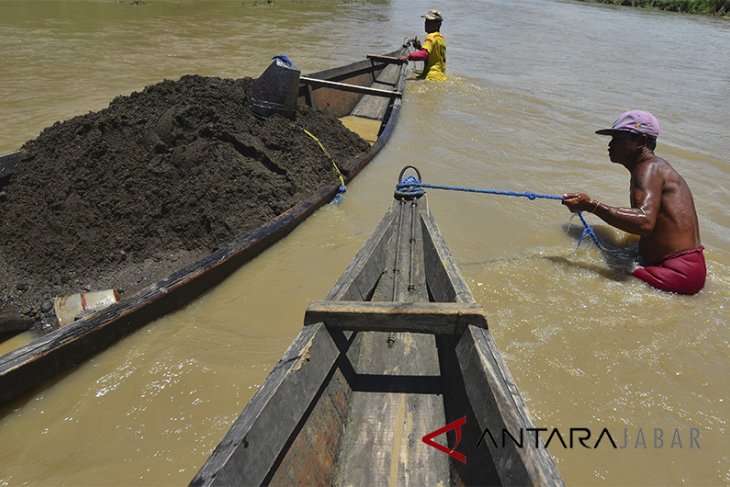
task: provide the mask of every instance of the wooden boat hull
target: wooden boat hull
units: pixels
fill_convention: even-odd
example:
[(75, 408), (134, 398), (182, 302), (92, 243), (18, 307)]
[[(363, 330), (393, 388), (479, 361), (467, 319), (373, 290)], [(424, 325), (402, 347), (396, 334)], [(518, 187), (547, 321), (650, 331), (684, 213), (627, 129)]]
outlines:
[[(0, 357), (0, 403), (8, 401), (103, 350), (135, 330), (185, 304), (220, 282), (242, 265), (285, 236), (317, 209), (331, 200), (338, 192), (338, 184), (323, 188), (259, 228), (221, 247), (203, 259), (122, 300), (118, 303), (39, 338), (27, 345)], [(363, 158), (351, 165), (346, 175), (347, 182), (355, 177), (385, 145), (393, 131), (401, 106), (400, 96), (388, 97), (386, 104), (371, 99), (386, 97), (353, 93), (342, 96), (341, 91), (329, 87), (319, 88), (302, 83), (299, 89), (299, 99), (335, 116), (345, 112), (378, 121), (377, 139)], [(313, 73), (307, 77), (368, 87), (390, 86), (392, 91), (403, 93), (406, 66), (366, 59), (340, 68)], [(0, 188), (13, 174), (21, 155), (17, 152), (0, 157)], [(333, 100), (338, 100), (335, 110)]]
[[(487, 429), (498, 439), (505, 430), (516, 436), (534, 427), (521, 396), (489, 332), (481, 307), (477, 305), (424, 202), (396, 200), (360, 253), (331, 290), (325, 301), (311, 305), (305, 318), (305, 326), (190, 484), (194, 486), (283, 484), (288, 485), (563, 485), (562, 479), (548, 451), (529, 441), (521, 446), (508, 442), (504, 445), (481, 440)], [(438, 440), (455, 454), (451, 456), (425, 443), (421, 438), (447, 425), (452, 425), (451, 433)]]

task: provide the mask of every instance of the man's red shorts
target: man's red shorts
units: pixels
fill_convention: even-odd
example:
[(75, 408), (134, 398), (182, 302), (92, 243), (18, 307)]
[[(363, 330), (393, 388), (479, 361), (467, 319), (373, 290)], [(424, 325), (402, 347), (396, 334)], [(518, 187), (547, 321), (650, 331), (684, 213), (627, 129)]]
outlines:
[(632, 274), (652, 286), (665, 291), (689, 295), (695, 294), (703, 288), (706, 280), (706, 265), (703, 253), (704, 247), (701, 246), (695, 249), (684, 251), (669, 255), (655, 265), (636, 269)]

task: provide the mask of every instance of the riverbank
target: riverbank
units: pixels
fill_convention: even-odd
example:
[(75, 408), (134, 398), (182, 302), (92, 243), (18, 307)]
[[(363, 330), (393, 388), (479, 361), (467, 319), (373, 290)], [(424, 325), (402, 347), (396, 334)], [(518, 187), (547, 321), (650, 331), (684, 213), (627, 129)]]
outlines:
[(710, 15), (719, 17), (730, 18), (730, 0), (578, 0), (588, 3), (599, 3), (624, 6), (655, 9), (676, 12), (693, 14)]

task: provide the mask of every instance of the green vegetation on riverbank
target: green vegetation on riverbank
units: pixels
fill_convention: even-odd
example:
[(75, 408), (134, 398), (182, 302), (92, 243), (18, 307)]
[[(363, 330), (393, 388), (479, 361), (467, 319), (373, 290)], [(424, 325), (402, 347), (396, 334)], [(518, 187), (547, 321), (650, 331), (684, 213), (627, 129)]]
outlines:
[(654, 8), (662, 10), (695, 14), (703, 14), (719, 16), (726, 16), (730, 17), (730, 0), (579, 0), (586, 2), (600, 3), (627, 6), (650, 8)]

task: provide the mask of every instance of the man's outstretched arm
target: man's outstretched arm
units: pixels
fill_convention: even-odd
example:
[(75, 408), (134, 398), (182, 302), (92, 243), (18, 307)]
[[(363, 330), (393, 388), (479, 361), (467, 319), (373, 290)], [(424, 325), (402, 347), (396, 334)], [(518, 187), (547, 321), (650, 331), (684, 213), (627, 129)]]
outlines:
[(657, 175), (652, 176), (651, 171), (644, 171), (635, 178), (631, 194), (632, 208), (612, 207), (599, 202), (584, 193), (568, 193), (563, 195), (562, 204), (566, 205), (571, 212), (586, 211), (593, 213), (610, 225), (627, 232), (645, 237), (651, 235), (654, 230), (661, 202), (661, 193), (663, 186), (663, 178)]

